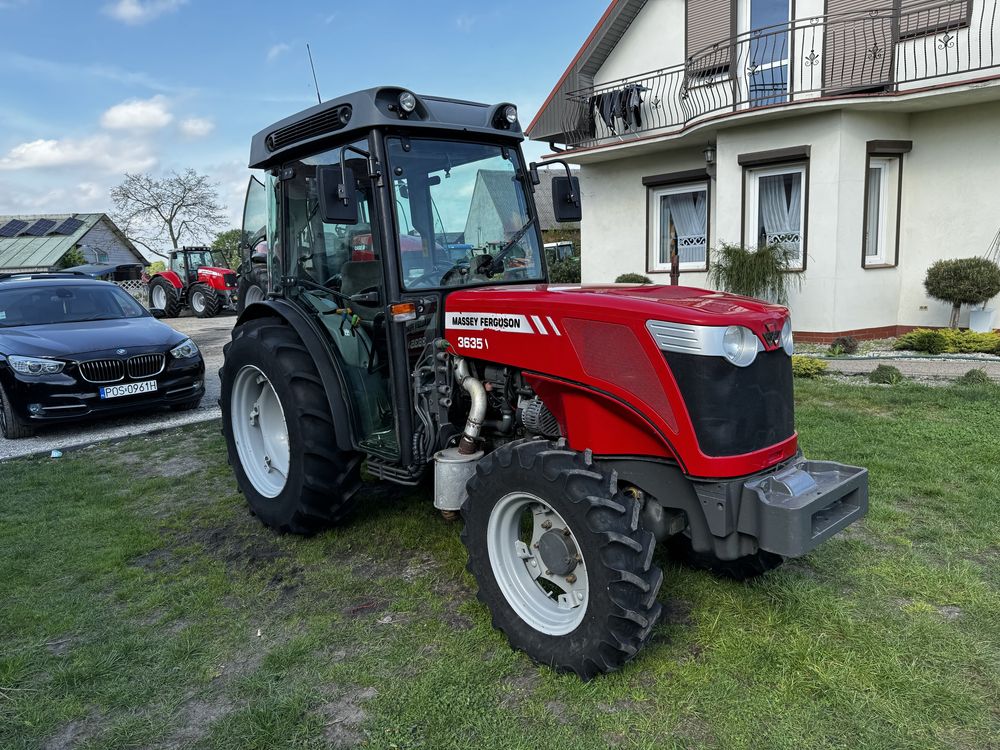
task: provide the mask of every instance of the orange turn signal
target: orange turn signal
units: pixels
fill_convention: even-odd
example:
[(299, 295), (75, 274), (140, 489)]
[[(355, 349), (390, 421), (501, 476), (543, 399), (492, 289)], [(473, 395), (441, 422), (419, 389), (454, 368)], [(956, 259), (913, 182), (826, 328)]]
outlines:
[(415, 302), (403, 302), (390, 305), (390, 313), (391, 319), (395, 322), (403, 322), (415, 320), (417, 316), (417, 308)]

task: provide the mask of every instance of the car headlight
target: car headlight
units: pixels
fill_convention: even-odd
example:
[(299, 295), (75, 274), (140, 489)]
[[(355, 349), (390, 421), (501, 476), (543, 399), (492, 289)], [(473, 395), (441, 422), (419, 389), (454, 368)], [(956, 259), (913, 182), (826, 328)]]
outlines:
[(781, 344), (785, 352), (791, 357), (794, 353), (794, 340), (791, 320), (789, 315), (782, 328), (781, 335)]
[(65, 363), (49, 359), (9, 355), (7, 360), (11, 367), (17, 372), (24, 375), (45, 375), (56, 374), (60, 372), (64, 369)]
[(181, 344), (170, 350), (170, 355), (176, 359), (184, 359), (196, 356), (199, 352), (197, 345), (190, 339), (186, 339)]
[(753, 363), (756, 357), (758, 349), (758, 339), (750, 329), (742, 326), (731, 326), (726, 329), (723, 339), (723, 354), (726, 359), (738, 367), (746, 367)]

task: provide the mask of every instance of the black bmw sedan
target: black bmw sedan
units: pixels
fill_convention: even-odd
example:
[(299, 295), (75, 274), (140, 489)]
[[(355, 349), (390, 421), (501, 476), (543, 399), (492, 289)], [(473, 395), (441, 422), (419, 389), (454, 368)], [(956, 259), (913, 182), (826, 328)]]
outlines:
[(37, 424), (165, 406), (180, 410), (196, 408), (204, 394), (204, 362), (195, 342), (158, 320), (127, 293), (111, 283), (89, 279), (81, 274), (50, 273), (0, 275), (0, 430), (7, 439), (30, 436)]

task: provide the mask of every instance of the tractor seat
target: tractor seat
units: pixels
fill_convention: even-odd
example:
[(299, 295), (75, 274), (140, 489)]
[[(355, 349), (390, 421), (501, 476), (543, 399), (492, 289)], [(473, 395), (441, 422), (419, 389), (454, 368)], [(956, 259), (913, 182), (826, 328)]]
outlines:
[[(341, 268), (341, 293), (348, 297), (373, 288), (381, 288), (381, 262), (376, 260), (370, 261), (346, 261)], [(371, 323), (382, 311), (381, 305), (353, 304), (352, 309), (363, 321)]]

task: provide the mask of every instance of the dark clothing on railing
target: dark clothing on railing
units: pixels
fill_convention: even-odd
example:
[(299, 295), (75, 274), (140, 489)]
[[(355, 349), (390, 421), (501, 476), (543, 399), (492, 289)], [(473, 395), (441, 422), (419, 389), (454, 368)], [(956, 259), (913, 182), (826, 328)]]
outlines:
[(591, 95), (588, 100), (587, 131), (591, 137), (595, 137), (597, 132), (597, 118), (600, 117), (612, 135), (618, 135), (618, 122), (620, 121), (622, 130), (638, 130), (642, 128), (641, 106), (643, 102), (642, 93), (648, 89), (640, 84), (633, 83), (612, 91)]

